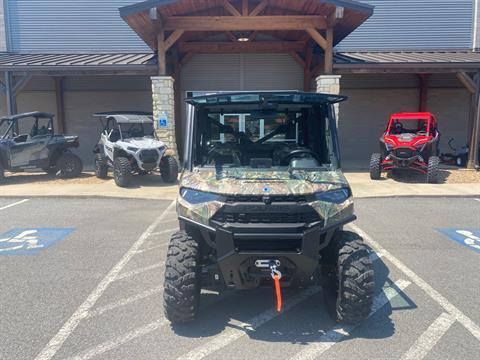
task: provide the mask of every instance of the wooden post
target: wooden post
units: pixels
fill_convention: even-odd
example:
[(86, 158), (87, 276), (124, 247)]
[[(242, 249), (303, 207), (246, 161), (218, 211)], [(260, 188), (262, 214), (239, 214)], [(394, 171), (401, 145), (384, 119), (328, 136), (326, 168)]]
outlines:
[(304, 72), (304, 91), (306, 92), (310, 92), (311, 90), (311, 81), (312, 75), (311, 70), (311, 66), (313, 58), (313, 47), (308, 47), (306, 51), (305, 61)]
[(475, 104), (473, 113), (474, 113), (472, 124), (472, 129), (470, 138), (469, 151), (469, 157), (467, 165), (467, 168), (473, 169), (479, 166), (479, 151), (480, 129), (480, 73), (477, 73), (474, 78), (476, 86), (475, 102), (473, 103)]
[(7, 71), (3, 74), (5, 74), (5, 89), (7, 104), (7, 111), (8, 115), (12, 115), (16, 114), (17, 110), (16, 107), (16, 101), (13, 86), (13, 77), (11, 73)]
[(428, 97), (428, 85), (430, 74), (418, 74), (419, 80), (420, 80), (419, 93), (419, 112), (423, 112), (427, 111)]
[(333, 28), (330, 27), (326, 29), (326, 35), (327, 45), (325, 49), (324, 48), (325, 54), (325, 66), (324, 68), (325, 74), (332, 74), (333, 72)]
[(165, 76), (167, 72), (166, 67), (166, 55), (165, 38), (165, 34), (164, 30), (160, 30), (157, 35), (157, 53), (158, 61), (159, 75), (161, 76)]
[(183, 160), (183, 151), (184, 143), (183, 130), (183, 126), (181, 112), (182, 103), (181, 98), (181, 61), (178, 52), (176, 48), (174, 48), (173, 53), (173, 60), (174, 80), (175, 78), (174, 87), (175, 116), (175, 126), (177, 143), (177, 147), (179, 158)]
[(56, 102), (57, 122), (57, 129), (58, 133), (63, 134), (66, 132), (65, 120), (64, 99), (64, 87), (63, 89), (64, 81), (64, 77), (54, 77), (55, 83)]

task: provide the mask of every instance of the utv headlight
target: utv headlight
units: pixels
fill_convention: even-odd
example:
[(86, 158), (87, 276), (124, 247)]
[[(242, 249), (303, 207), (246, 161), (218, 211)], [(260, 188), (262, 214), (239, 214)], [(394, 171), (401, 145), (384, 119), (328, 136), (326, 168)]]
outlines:
[(182, 188), (180, 191), (180, 196), (186, 201), (191, 204), (195, 205), (203, 203), (215, 201), (220, 199), (220, 196), (215, 194), (198, 191), (190, 189)]
[(346, 201), (352, 194), (351, 195), (351, 190), (348, 188), (340, 188), (342, 189), (338, 189), (320, 193), (315, 194), (315, 198), (320, 201), (338, 204), (340, 204)]
[(127, 147), (127, 150), (134, 152), (137, 152), (139, 149), (135, 147)]

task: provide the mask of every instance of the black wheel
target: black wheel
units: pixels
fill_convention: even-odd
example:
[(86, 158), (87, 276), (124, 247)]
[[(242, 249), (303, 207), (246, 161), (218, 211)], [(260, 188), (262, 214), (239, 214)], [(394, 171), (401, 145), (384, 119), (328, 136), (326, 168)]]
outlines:
[(173, 183), (177, 181), (178, 175), (178, 164), (175, 158), (171, 156), (164, 156), (161, 161), (160, 166), (160, 170), (163, 181), (169, 183)]
[(55, 167), (45, 167), (47, 168), (42, 168), (43, 171), (49, 175), (56, 175), (56, 174), (58, 171), (59, 170)]
[(65, 153), (58, 158), (56, 165), (57, 171), (59, 171), (62, 178), (71, 178), (78, 177), (81, 173), (83, 169), (83, 163), (79, 157), (71, 153)]
[(119, 157), (114, 160), (113, 169), (114, 179), (117, 186), (122, 187), (128, 187), (131, 181), (132, 173), (131, 165), (128, 159), (124, 157)]
[(183, 323), (191, 321), (196, 317), (198, 311), (200, 292), (200, 286), (198, 266), (199, 253), (198, 248), (198, 244), (193, 237), (189, 235), (184, 231), (179, 231), (172, 236), (170, 242), (167, 254), (164, 287), (164, 311), (167, 319), (174, 323)]
[(98, 153), (95, 157), (95, 173), (96, 177), (102, 179), (106, 179), (108, 175), (108, 165), (106, 157), (102, 154)]
[(371, 157), (370, 164), (370, 176), (372, 180), (379, 180), (381, 176), (381, 166), (382, 158), (381, 154), (377, 153), (373, 153)]
[(427, 178), (427, 182), (430, 183), (438, 183), (439, 181), (439, 169), (440, 161), (439, 157), (433, 156), (431, 156), (428, 161)]
[[(332, 303), (333, 313), (336, 321), (348, 324), (357, 324), (368, 318), (372, 308), (374, 292), (374, 276), (373, 265), (366, 247), (361, 237), (354, 233), (345, 231), (337, 231), (330, 246), (331, 249), (330, 254), (334, 269), (325, 290), (326, 300), (327, 304)], [(328, 300), (334, 298), (333, 302)]]

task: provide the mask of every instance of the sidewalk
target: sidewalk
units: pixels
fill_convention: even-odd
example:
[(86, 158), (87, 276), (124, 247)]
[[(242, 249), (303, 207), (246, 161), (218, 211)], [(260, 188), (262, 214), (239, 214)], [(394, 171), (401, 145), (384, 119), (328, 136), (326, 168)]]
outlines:
[[(105, 197), (151, 199), (175, 199), (178, 193), (178, 187), (174, 185), (167, 185), (163, 183), (158, 175), (136, 176), (132, 182), (132, 187), (127, 189), (117, 187), (112, 179), (104, 180), (97, 179), (92, 173), (85, 173), (81, 178), (67, 180), (55, 179), (43, 174), (19, 174), (9, 177), (4, 184), (0, 186), (0, 196), (17, 197), (57, 196), (66, 197)], [(472, 183), (459, 183), (425, 184), (421, 178), (408, 182), (385, 177), (381, 180), (377, 181), (370, 180), (369, 174), (365, 172), (347, 172), (346, 176), (356, 198), (408, 196), (480, 196), (480, 182)]]

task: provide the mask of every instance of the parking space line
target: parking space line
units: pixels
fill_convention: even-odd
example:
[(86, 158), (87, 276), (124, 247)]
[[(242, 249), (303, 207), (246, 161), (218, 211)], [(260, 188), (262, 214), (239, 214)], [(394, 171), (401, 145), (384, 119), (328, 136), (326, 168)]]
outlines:
[(421, 360), (429, 353), (442, 337), (449, 329), (455, 322), (455, 319), (447, 313), (442, 313), (429, 327), (417, 340), (414, 344), (401, 358), (401, 360)]
[(163, 262), (156, 263), (142, 268), (132, 270), (118, 275), (115, 280), (122, 280), (139, 274), (155, 269), (165, 266), (165, 262), (161, 261)]
[(161, 235), (169, 233), (176, 231), (178, 231), (179, 230), (178, 225), (177, 227), (164, 230), (159, 232), (155, 232), (150, 235), (150, 237), (155, 236)]
[(16, 206), (24, 203), (29, 201), (31, 199), (23, 199), (23, 200), (10, 204), (0, 208), (0, 211)]
[[(329, 330), (317, 340), (292, 357), (291, 360), (306, 360), (315, 359), (346, 337), (359, 325), (354, 325), (344, 326), (338, 325)], [(371, 312), (369, 316), (370, 317), (387, 304), (395, 297), (405, 290), (411, 283), (411, 282), (401, 279), (392, 286), (387, 287), (382, 290), (382, 292), (375, 297)]]
[(354, 231), (364, 238), (364, 239), (375, 251), (384, 253), (384, 257), (390, 261), (394, 265), (410, 279), (415, 284), (419, 287), (438, 304), (448, 313), (452, 316), (470, 332), (476, 339), (480, 341), (480, 327), (442, 295), (414, 272), (374, 240), (365, 232), (355, 224), (349, 224), (348, 226)]
[(279, 314), (276, 309), (272, 308), (254, 317), (247, 322), (235, 324), (235, 327), (225, 331), (221, 334), (217, 336), (207, 343), (196, 348), (186, 354), (179, 357), (178, 359), (187, 360), (198, 360), (203, 358), (222, 348), (246, 335), (247, 332), (254, 330), (274, 319), (283, 313), (294, 307), (320, 291), (320, 287), (311, 287), (284, 302), (284, 310)]
[(115, 280), (126, 265), (155, 229), (164, 219), (168, 213), (174, 208), (176, 201), (172, 201), (170, 205), (166, 208), (164, 212), (157, 217), (153, 223), (149, 226), (124, 255), (121, 259), (110, 271), (105, 277), (89, 295), (86, 300), (82, 303), (68, 320), (64, 324), (56, 334), (35, 358), (37, 360), (49, 360), (54, 356), (62, 346), (65, 341), (74, 331), (82, 319), (86, 318), (89, 312), (110, 285)]
[(88, 314), (88, 318), (89, 318), (101, 315), (104, 313), (135, 302), (149, 297), (159, 293), (163, 292), (163, 286), (159, 286), (161, 287), (156, 287), (137, 294), (127, 298), (122, 299), (117, 301), (95, 309)]
[(70, 360), (87, 360), (112, 350), (130, 341), (148, 334), (168, 324), (168, 320), (164, 318), (161, 318), (151, 323), (146, 325), (128, 332), (114, 339), (105, 342), (69, 359)]

